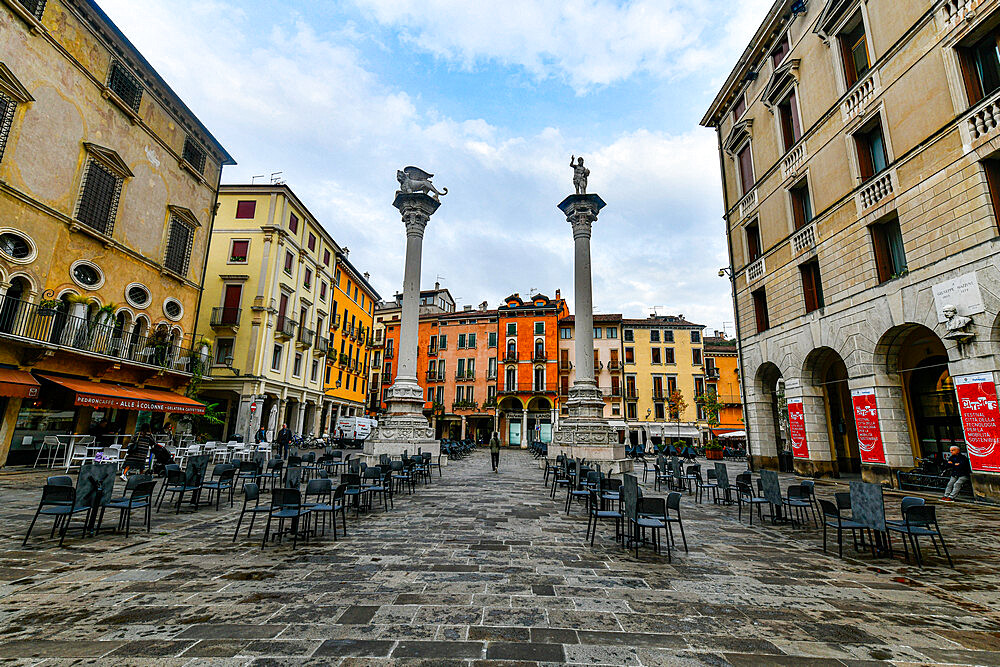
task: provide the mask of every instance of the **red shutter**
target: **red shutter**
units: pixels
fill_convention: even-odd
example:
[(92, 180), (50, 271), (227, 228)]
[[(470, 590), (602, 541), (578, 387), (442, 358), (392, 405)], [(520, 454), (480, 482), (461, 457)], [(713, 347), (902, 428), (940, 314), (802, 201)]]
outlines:
[(236, 218), (239, 219), (251, 219), (255, 217), (255, 212), (256, 202), (251, 200), (251, 201), (237, 201)]

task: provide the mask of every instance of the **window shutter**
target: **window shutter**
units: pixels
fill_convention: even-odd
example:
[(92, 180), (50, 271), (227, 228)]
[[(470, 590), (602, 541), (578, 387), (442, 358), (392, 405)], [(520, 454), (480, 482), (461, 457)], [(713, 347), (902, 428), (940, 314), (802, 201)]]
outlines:
[(171, 216), (170, 227), (164, 265), (169, 270), (185, 277), (188, 271), (193, 235), (191, 227), (174, 216)]

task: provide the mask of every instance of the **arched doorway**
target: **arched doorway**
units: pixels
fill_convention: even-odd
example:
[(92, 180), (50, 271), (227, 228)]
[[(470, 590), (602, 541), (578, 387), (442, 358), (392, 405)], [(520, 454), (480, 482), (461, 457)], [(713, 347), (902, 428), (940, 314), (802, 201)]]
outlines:
[(877, 357), (886, 372), (899, 378), (902, 388), (912, 453), (915, 458), (927, 458), (938, 460), (953, 444), (964, 448), (964, 436), (953, 381), (949, 372), (947, 351), (941, 339), (930, 328), (917, 324), (905, 324), (893, 328), (885, 334), (879, 344)]
[(552, 439), (552, 413), (553, 405), (547, 397), (541, 396), (534, 396), (528, 403), (527, 410), (528, 414), (527, 423), (527, 442), (539, 441), (549, 443)]
[(11, 333), (20, 333), (25, 327), (21, 324), (20, 320), (25, 318), (26, 311), (22, 306), (30, 291), (30, 286), (24, 278), (19, 277), (12, 279), (0, 306), (0, 331)]
[(516, 396), (509, 396), (502, 399), (498, 405), (499, 424), (501, 441), (506, 445), (520, 447), (522, 442), (526, 443), (523, 432), (526, 428), (526, 413), (524, 404)]
[(777, 365), (771, 362), (763, 362), (754, 375), (754, 391), (748, 396), (747, 412), (757, 428), (751, 429), (751, 441), (748, 445), (752, 466), (774, 469), (779, 469), (779, 453), (786, 452), (790, 456), (787, 438), (787, 413), (785, 399), (783, 375)]
[(821, 389), (824, 405), (833, 466), (832, 474), (836, 477), (847, 475), (857, 475), (861, 473), (861, 460), (853, 407), (846, 365), (841, 356), (830, 347), (816, 348), (807, 356), (803, 371), (804, 379)]

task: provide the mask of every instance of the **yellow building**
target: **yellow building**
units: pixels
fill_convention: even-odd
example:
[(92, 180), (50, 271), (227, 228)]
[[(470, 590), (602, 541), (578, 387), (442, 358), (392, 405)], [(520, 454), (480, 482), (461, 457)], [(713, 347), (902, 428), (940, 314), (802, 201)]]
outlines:
[(194, 375), (201, 372), (193, 337), (217, 187), (223, 164), (234, 164), (230, 156), (96, 4), (89, 0), (52, 0), (36, 3), (0, 2), (0, 416), (0, 464), (32, 462), (46, 435), (87, 432), (95, 422), (107, 419), (115, 429), (129, 432), (142, 420), (159, 427), (169, 414), (197, 413), (205, 408), (182, 395)]
[[(343, 250), (287, 185), (227, 185), (221, 186), (201, 309), (202, 329), (211, 328), (214, 338), (212, 357), (215, 380), (200, 394), (204, 400), (219, 403), (227, 418), (218, 438), (238, 434), (250, 438), (261, 424), (273, 432), (286, 422), (295, 433), (320, 435), (328, 430), (339, 406), (361, 405), (351, 394), (326, 392), (327, 366), (343, 338), (344, 312), (345, 275), (354, 275)], [(336, 325), (341, 329), (331, 343), (331, 329)]]
[[(604, 399), (604, 416), (624, 441), (625, 422), (622, 408), (623, 394), (623, 383), (622, 314), (594, 314), (593, 316), (594, 369), (595, 379)], [(558, 359), (559, 377), (560, 416), (568, 416), (569, 410), (565, 403), (575, 380), (577, 361), (575, 357), (575, 316), (571, 315), (559, 321)]]
[[(692, 323), (679, 316), (651, 316), (646, 319), (626, 319), (622, 321), (622, 340), (624, 359), (625, 405), (625, 420), (628, 426), (630, 441), (634, 444), (649, 442), (655, 445), (681, 440), (690, 445), (705, 440), (707, 425), (695, 398), (705, 392), (705, 385), (702, 334), (704, 326)], [(678, 390), (686, 406), (674, 415), (668, 401), (673, 390)]]
[(718, 405), (717, 424), (711, 427), (715, 435), (745, 430), (742, 411), (742, 401), (739, 382), (738, 348), (736, 339), (727, 339), (724, 332), (714, 331), (715, 335), (703, 337), (706, 389), (709, 394), (714, 394)]
[(343, 248), (337, 253), (337, 264), (334, 275), (332, 301), (330, 313), (333, 317), (329, 322), (330, 349), (325, 386), (326, 396), (333, 398), (334, 410), (333, 419), (342, 415), (356, 416), (365, 415), (365, 399), (368, 388), (368, 370), (371, 364), (371, 350), (375, 343), (373, 324), (374, 310), (381, 296), (370, 286), (368, 273), (361, 274), (348, 259), (349, 249)]

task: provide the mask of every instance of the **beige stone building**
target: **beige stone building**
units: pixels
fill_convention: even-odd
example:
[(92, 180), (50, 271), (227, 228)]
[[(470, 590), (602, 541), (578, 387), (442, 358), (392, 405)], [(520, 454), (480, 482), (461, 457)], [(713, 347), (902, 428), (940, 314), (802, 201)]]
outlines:
[(183, 396), (186, 387), (202, 372), (194, 333), (216, 193), (223, 165), (233, 163), (228, 153), (92, 0), (3, 0), (0, 4), (0, 410), (0, 464), (32, 462), (46, 435), (87, 432), (97, 422), (106, 418), (116, 430), (131, 432), (139, 421), (160, 425), (167, 416), (205, 410)]
[(975, 492), (997, 498), (1000, 484), (981, 434), (964, 429), (955, 387), (977, 386), (986, 398), (996, 389), (1000, 287), (997, 257), (1000, 195), (1000, 65), (997, 54), (1000, 3), (995, 0), (809, 0), (776, 1), (701, 122), (718, 131), (731, 266), (742, 349), (751, 448), (756, 464), (774, 465), (786, 415), (798, 472), (815, 475), (856, 474), (894, 484), (922, 458), (934, 458), (955, 443), (973, 455)]

